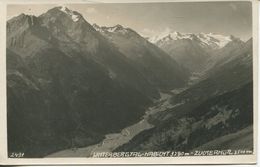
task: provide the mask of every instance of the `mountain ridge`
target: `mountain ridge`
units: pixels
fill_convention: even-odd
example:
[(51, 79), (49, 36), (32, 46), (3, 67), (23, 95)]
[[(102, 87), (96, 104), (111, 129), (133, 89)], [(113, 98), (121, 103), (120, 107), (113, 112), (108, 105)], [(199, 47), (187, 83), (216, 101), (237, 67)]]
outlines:
[[(118, 132), (122, 129), (139, 121), (148, 107), (157, 102), (164, 91), (172, 95), (168, 100), (163, 112), (154, 114), (149, 120), (157, 127), (148, 132), (150, 137), (154, 135), (156, 142), (144, 143), (155, 150), (165, 149), (169, 145), (174, 149), (188, 150), (187, 143), (191, 143), (195, 147), (208, 142), (212, 136), (198, 143), (189, 140), (190, 135), (199, 141), (199, 133), (205, 134), (217, 132), (213, 137), (219, 137), (240, 128), (251, 124), (252, 73), (252, 40), (244, 42), (234, 37), (216, 36), (216, 34), (206, 35), (201, 33), (199, 37), (193, 34), (185, 34), (177, 33), (167, 36), (164, 41), (155, 44), (148, 41), (131, 28), (126, 28), (119, 24), (111, 27), (92, 25), (79, 13), (64, 7), (55, 7), (37, 17), (22, 14), (7, 21), (7, 46), (6, 50), (7, 70), (8, 152), (18, 152), (23, 151), (27, 157), (43, 157), (53, 152), (69, 148), (85, 147), (100, 142), (106, 134)], [(188, 85), (189, 78), (192, 73), (200, 73), (207, 71), (196, 83)], [(248, 119), (241, 127), (234, 124), (244, 116)], [(194, 133), (189, 133), (191, 123), (198, 123)], [(175, 125), (179, 131), (183, 129), (183, 133), (175, 133)], [(232, 125), (230, 130), (226, 122), (230, 121)], [(239, 103), (238, 99), (242, 96), (245, 100)], [(201, 124), (198, 120), (206, 120), (205, 124)], [(167, 140), (161, 140), (166, 136), (161, 132), (166, 132)], [(225, 131), (221, 132), (222, 126), (226, 127)], [(137, 149), (144, 146), (142, 142)], [(230, 113), (236, 116), (230, 118)], [(156, 134), (151, 133), (156, 129)], [(143, 137), (141, 132), (138, 137)], [(225, 106), (230, 104), (230, 108)], [(209, 68), (205, 70), (208, 64)]]
[(149, 42), (144, 38), (136, 32), (130, 28), (126, 28), (120, 25), (117, 25), (110, 27), (103, 26), (101, 27), (95, 24), (94, 23), (94, 27), (98, 31), (102, 33), (102, 35), (112, 42), (119, 50), (121, 53), (127, 57), (148, 80), (151, 83), (156, 85), (163, 90), (167, 90), (172, 89), (177, 86), (178, 87), (186, 83), (184, 82), (177, 82), (185, 79), (187, 81), (189, 74), (188, 70), (181, 66), (173, 59), (166, 53), (158, 47)]
[[(139, 120), (144, 113), (146, 108), (156, 99), (160, 97), (160, 89), (170, 89), (165, 84), (159, 89), (155, 83), (149, 81), (147, 76), (140, 72), (133, 61), (131, 61), (111, 42), (99, 32), (94, 29), (83, 17), (75, 17), (76, 13), (65, 8), (59, 7), (54, 7), (38, 17), (22, 14), (7, 21), (7, 67), (8, 121), (9, 141), (8, 146), (9, 152), (23, 150), (27, 157), (42, 157), (50, 153), (64, 148), (79, 147), (90, 145), (100, 141), (107, 133), (116, 131)], [(156, 67), (159, 71), (158, 76), (161, 74), (165, 75), (164, 84), (168, 77), (176, 83), (173, 87), (179, 86), (185, 82), (184, 77), (171, 73), (164, 73), (160, 71), (165, 66), (158, 65), (157, 61), (153, 61)], [(160, 50), (156, 56), (159, 58), (161, 54), (166, 54)], [(22, 133), (27, 135), (24, 136), (18, 135)], [(159, 79), (157, 83), (163, 83)], [(14, 115), (20, 115), (15, 118)], [(177, 64), (176, 67), (171, 67), (177, 69)], [(20, 107), (14, 107), (16, 105)]]
[(149, 41), (153, 43), (157, 43), (159, 45), (160, 45), (159, 43), (168, 42), (166, 41), (175, 40), (179, 40), (184, 39), (195, 40), (199, 41), (200, 45), (203, 47), (208, 47), (212, 49), (218, 49), (222, 48), (230, 42), (234, 40), (240, 40), (240, 39), (232, 35), (228, 35), (228, 36), (212, 33), (203, 33), (203, 32), (195, 34), (196, 33), (182, 33), (175, 31), (170, 33), (169, 33), (152, 37), (148, 38)]
[(205, 73), (212, 68), (220, 61), (228, 59), (230, 53), (234, 51), (240, 52), (238, 51), (245, 46), (245, 42), (236, 37), (232, 35), (227, 36), (211, 33), (197, 33), (199, 34), (187, 33), (173, 32), (164, 34), (160, 36), (156, 36), (147, 40), (153, 43), (159, 47), (167, 53), (181, 65), (189, 69), (191, 73)]

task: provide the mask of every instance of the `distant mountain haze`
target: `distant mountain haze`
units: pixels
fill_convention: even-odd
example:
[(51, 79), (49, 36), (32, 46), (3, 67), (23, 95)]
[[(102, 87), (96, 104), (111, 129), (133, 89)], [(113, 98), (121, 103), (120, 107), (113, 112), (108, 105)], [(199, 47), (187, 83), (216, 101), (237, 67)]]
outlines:
[[(190, 72), (199, 72), (207, 70), (209, 68), (221, 58), (218, 57), (226, 57), (220, 55), (224, 54), (219, 52), (224, 52), (228, 49), (232, 50), (234, 48), (240, 48), (245, 43), (238, 38), (231, 35), (229, 36), (225, 36), (217, 34), (209, 33), (210, 34), (201, 33), (197, 34), (187, 33), (184, 34), (179, 32), (173, 32), (168, 34), (163, 34), (159, 36), (155, 36), (148, 39), (148, 40), (156, 45), (165, 51), (181, 65), (190, 70)], [(229, 51), (226, 52), (229, 53)]]

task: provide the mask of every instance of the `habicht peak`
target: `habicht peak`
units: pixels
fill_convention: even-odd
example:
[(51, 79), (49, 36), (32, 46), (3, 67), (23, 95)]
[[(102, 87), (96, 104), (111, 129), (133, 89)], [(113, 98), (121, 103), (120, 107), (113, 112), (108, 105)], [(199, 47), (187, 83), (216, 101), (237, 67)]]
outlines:
[(58, 9), (66, 14), (71, 17), (71, 19), (75, 22), (79, 21), (79, 19), (83, 16), (81, 14), (75, 11), (69, 9), (69, 8), (65, 6), (61, 6), (59, 7), (58, 8)]

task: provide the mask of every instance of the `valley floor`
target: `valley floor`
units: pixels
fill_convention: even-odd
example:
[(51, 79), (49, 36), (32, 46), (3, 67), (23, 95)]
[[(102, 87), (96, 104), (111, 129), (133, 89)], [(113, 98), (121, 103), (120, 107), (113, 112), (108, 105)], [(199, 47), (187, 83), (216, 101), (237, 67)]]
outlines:
[(161, 93), (161, 97), (157, 102), (156, 101), (154, 106), (148, 108), (143, 117), (142, 120), (132, 125), (125, 128), (119, 133), (114, 133), (108, 134), (106, 135), (104, 140), (97, 144), (93, 145), (87, 147), (79, 148), (68, 149), (51, 154), (46, 157), (90, 157), (92, 156), (94, 152), (111, 152), (117, 148), (118, 147), (128, 142), (134, 137), (141, 132), (148, 129), (152, 128), (154, 125), (150, 124), (148, 121), (149, 116), (165, 110), (169, 107), (174, 107), (168, 102), (172, 95), (164, 93)]
[[(182, 105), (186, 102), (182, 103), (171, 104), (170, 101), (172, 97), (178, 94), (187, 89), (186, 87), (183, 88), (175, 89), (168, 93), (161, 93), (161, 98), (157, 101), (155, 101), (153, 105), (146, 110), (145, 114), (140, 121), (134, 124), (123, 129), (118, 133), (111, 133), (106, 135), (104, 139), (100, 142), (96, 144), (81, 148), (73, 148), (60, 151), (51, 154), (46, 157), (51, 157), (55, 158), (56, 157), (93, 157), (94, 153), (103, 152), (111, 152), (115, 150), (128, 143), (131, 143), (131, 140), (145, 131), (154, 127), (154, 125), (148, 121), (152, 116), (163, 114), (163, 112), (169, 109), (177, 108), (180, 105)], [(253, 147), (253, 129), (252, 125), (240, 130), (233, 133), (222, 136), (209, 141), (198, 147), (196, 147), (192, 150), (210, 150), (217, 149), (221, 150), (226, 149), (231, 149), (235, 150), (240, 149), (249, 150), (253, 150), (252, 145)], [(201, 77), (194, 77), (190, 79), (191, 83), (189, 86), (195, 83)]]

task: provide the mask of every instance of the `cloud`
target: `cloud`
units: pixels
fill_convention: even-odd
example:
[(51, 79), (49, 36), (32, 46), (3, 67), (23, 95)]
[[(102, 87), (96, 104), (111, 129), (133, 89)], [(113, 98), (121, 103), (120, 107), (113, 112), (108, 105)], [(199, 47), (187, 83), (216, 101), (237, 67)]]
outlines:
[(94, 8), (90, 7), (86, 9), (86, 12), (89, 14), (93, 14), (97, 13), (97, 10)]

